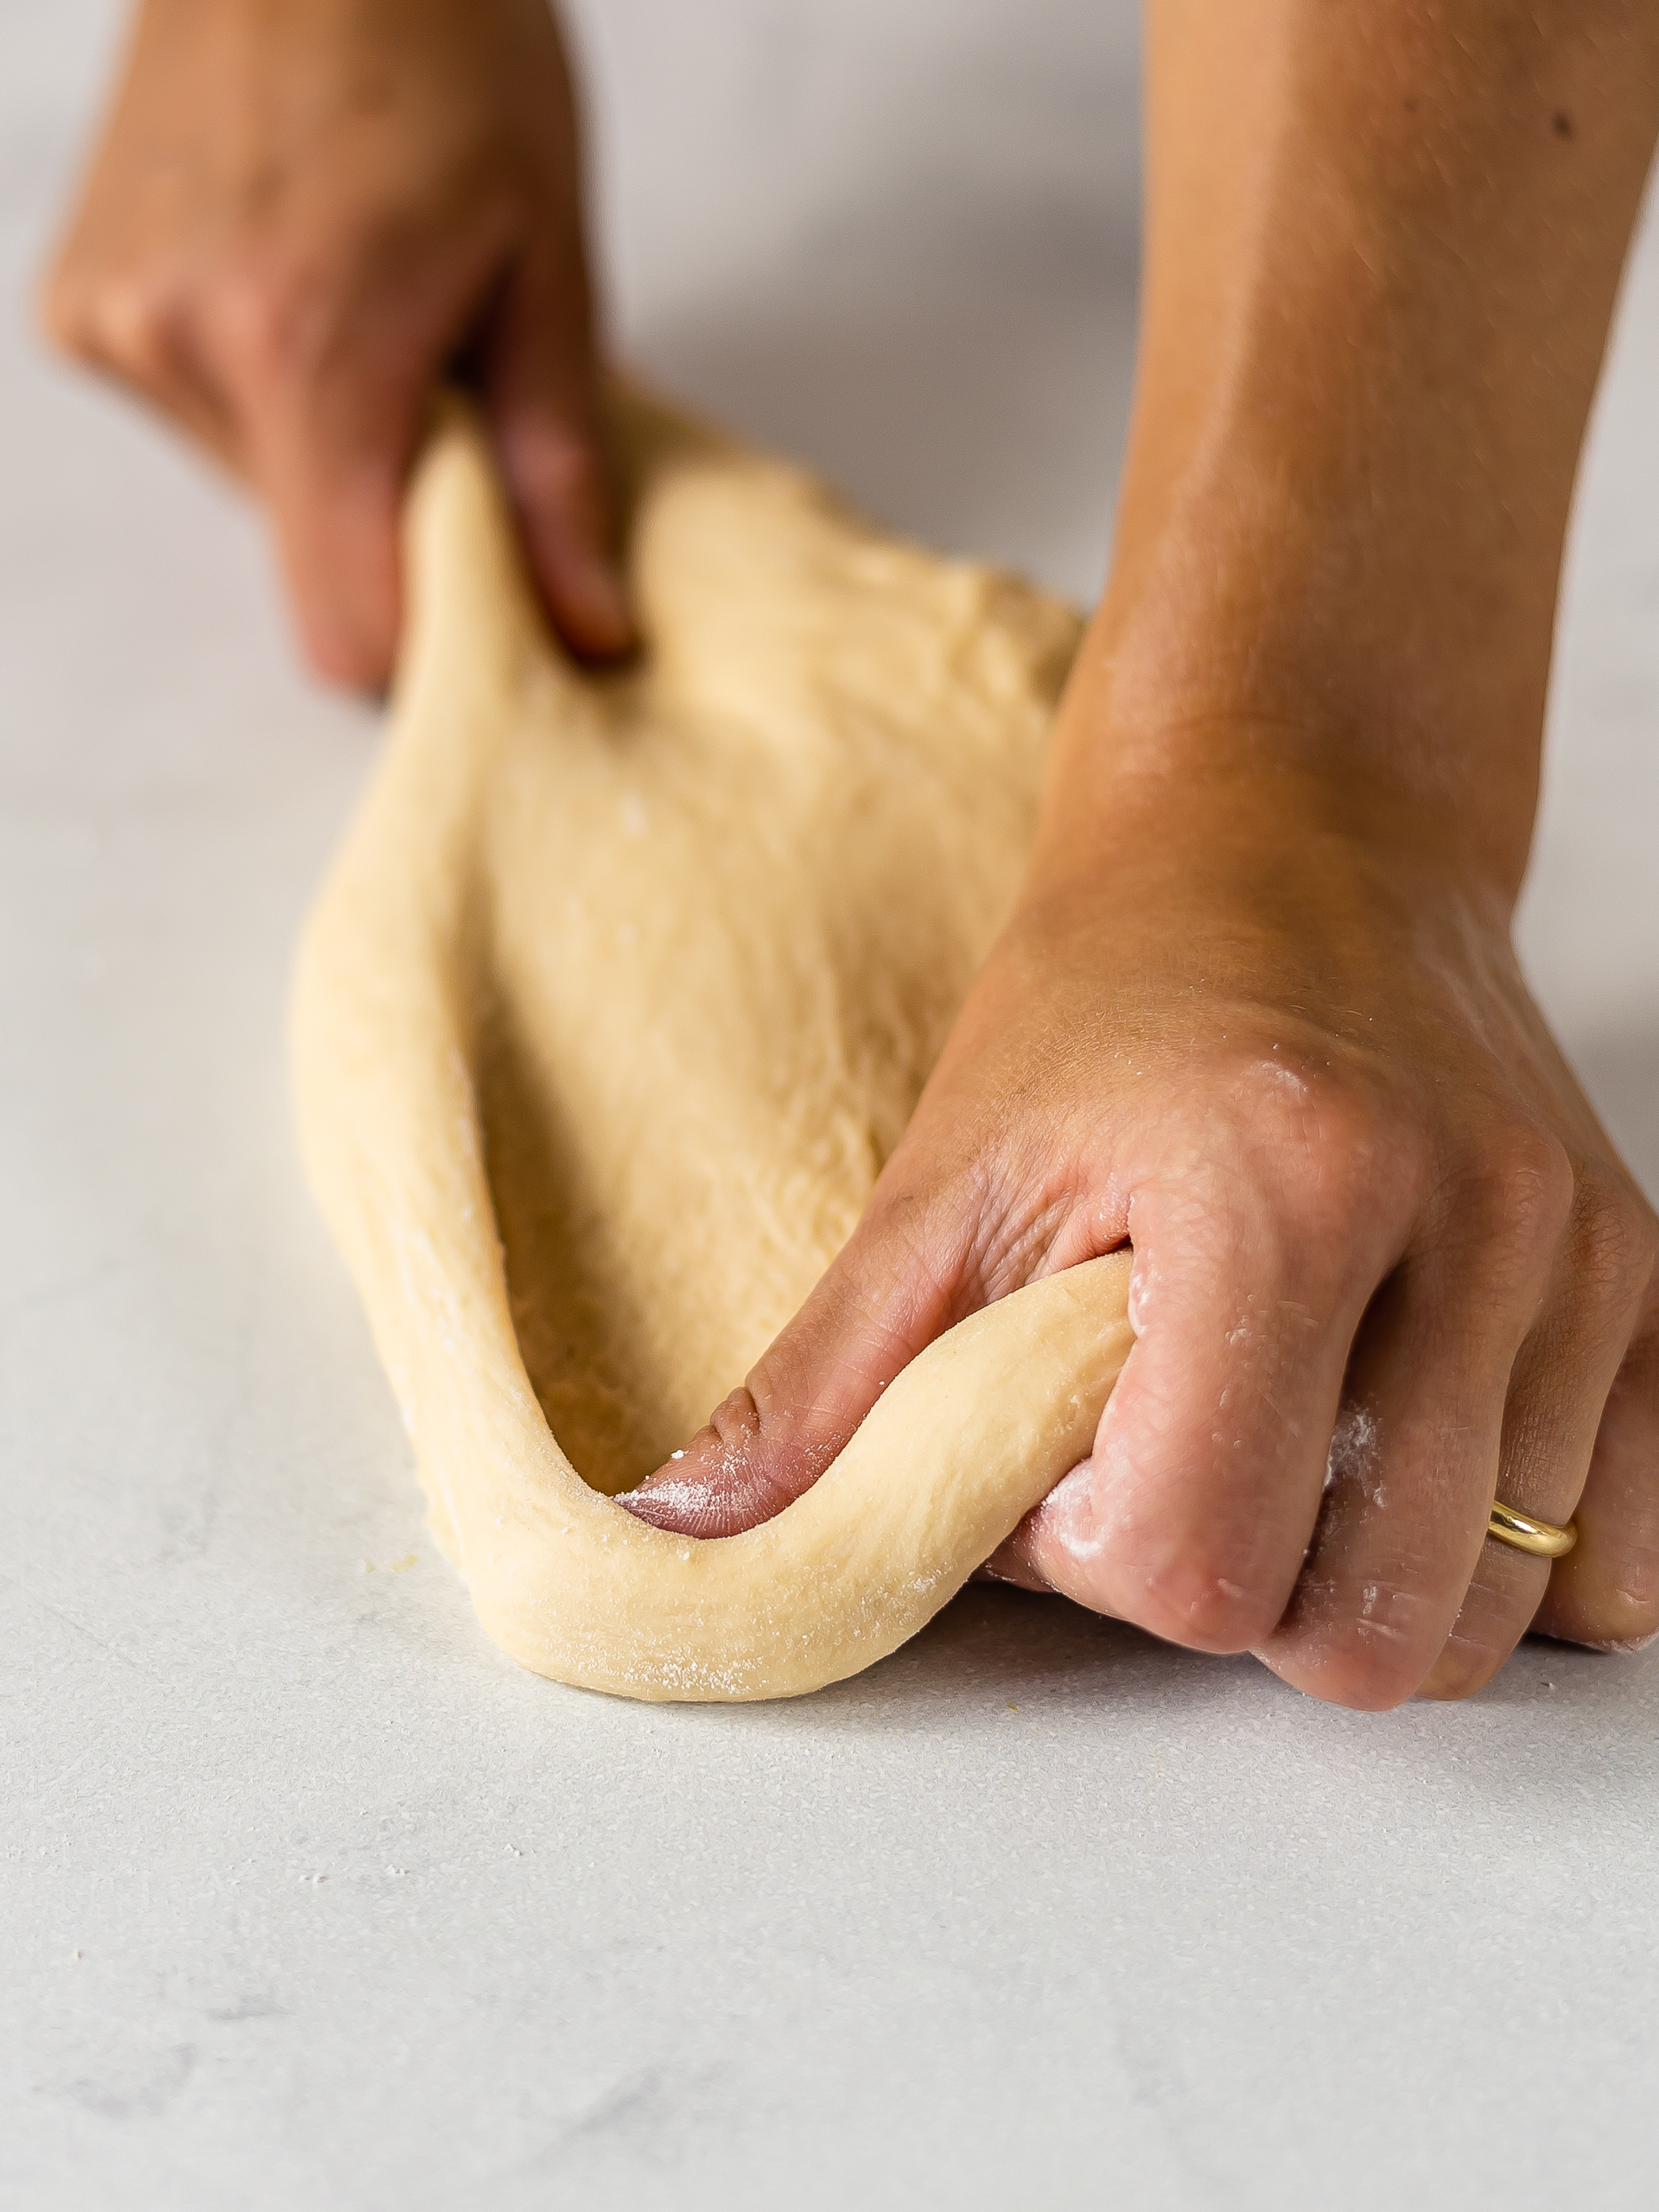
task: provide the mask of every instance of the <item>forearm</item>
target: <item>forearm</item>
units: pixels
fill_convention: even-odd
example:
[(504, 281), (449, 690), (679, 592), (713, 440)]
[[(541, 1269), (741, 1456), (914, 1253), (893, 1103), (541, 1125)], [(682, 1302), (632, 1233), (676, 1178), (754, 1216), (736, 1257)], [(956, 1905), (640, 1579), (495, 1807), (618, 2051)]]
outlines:
[(1487, 0), (1356, 0), (1336, 10), (1304, 0), (1151, 0), (1148, 29), (1148, 217), (1141, 360), (1113, 569), (1065, 715), (1046, 844), (1065, 849), (1120, 798), (1127, 771), (1206, 771), (1221, 782), (1299, 772), (1341, 788), (1354, 804), (1417, 818), (1459, 868), (1512, 899), (1529, 843), (1560, 554), (1579, 450), (1659, 118), (1659, 16), (1646, 0), (1558, 0), (1525, 10)]

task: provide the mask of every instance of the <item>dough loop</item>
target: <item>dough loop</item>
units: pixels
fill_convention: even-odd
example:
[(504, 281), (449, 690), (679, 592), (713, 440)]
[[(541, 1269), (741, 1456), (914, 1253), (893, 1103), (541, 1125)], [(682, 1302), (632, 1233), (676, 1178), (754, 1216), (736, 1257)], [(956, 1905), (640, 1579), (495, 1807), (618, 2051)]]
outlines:
[(435, 1526), (492, 1637), (524, 1665), (567, 1681), (639, 1698), (737, 1700), (800, 1694), (864, 1668), (915, 1633), (1089, 1446), (1128, 1344), (1126, 1255), (1041, 1281), (957, 1325), (906, 1369), (817, 1485), (768, 1524), (701, 1543), (648, 1527), (611, 1502), (692, 1433), (788, 1320), (851, 1230), (1014, 897), (1030, 840), (1047, 727), (1078, 635), (1070, 608), (982, 567), (940, 561), (856, 524), (801, 474), (628, 400), (632, 583), (649, 648), (629, 671), (588, 673), (561, 655), (531, 597), (483, 439), (457, 409), (418, 468), (406, 529), (411, 609), (386, 753), (307, 928), (293, 1025), (302, 1138), (313, 1184), (359, 1286), (416, 1453)]

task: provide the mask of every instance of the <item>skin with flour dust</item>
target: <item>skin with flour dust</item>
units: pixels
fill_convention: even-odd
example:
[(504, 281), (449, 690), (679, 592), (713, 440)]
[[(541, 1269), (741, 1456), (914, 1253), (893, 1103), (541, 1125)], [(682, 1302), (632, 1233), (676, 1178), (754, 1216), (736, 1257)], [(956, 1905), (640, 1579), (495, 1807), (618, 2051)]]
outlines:
[[(1532, 832), (1559, 567), (1578, 456), (1659, 116), (1659, 15), (1646, 0), (1148, 0), (1147, 274), (1138, 383), (1110, 575), (1063, 706), (1042, 826), (1026, 890), (856, 1233), (797, 1319), (696, 1438), (629, 1501), (643, 1517), (697, 1535), (749, 1527), (809, 1487), (900, 1368), (954, 1320), (1027, 1281), (1133, 1241), (1137, 1342), (1094, 1447), (999, 1555), (995, 1568), (1208, 1651), (1249, 1650), (1314, 1695), (1363, 1707), (1478, 1688), (1529, 1626), (1605, 1648), (1633, 1649), (1659, 1629), (1659, 1229), (1551, 1039), (1516, 965), (1510, 932)], [(549, 615), (577, 652), (602, 658), (630, 637), (614, 565), (569, 80), (554, 18), (535, 0), (145, 0), (111, 114), (44, 296), (60, 342), (144, 394), (249, 480), (269, 507), (308, 651), (326, 674), (371, 688), (386, 679), (399, 619), (397, 505), (434, 383), (460, 360), (480, 395)], [(1554, 1567), (1484, 1539), (1493, 1495), (1581, 1535)]]

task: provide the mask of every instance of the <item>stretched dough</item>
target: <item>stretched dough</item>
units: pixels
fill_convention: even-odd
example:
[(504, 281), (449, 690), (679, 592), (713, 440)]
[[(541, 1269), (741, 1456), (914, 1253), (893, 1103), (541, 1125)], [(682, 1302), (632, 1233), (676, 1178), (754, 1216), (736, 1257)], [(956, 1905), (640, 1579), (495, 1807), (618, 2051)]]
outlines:
[(1078, 634), (1071, 609), (983, 568), (942, 562), (857, 524), (798, 472), (628, 401), (632, 582), (649, 651), (624, 673), (582, 673), (551, 643), (529, 594), (484, 442), (457, 409), (419, 467), (406, 526), (411, 608), (386, 754), (309, 923), (299, 963), (293, 1027), (303, 1144), (315, 1187), (361, 1291), (430, 1497), (433, 1522), (493, 1638), (525, 1666), (570, 1682), (646, 1699), (738, 1700), (799, 1694), (859, 1670), (911, 1637), (1082, 1455), (1128, 1345), (1126, 1256), (1106, 1258), (1033, 1285), (955, 1327), (901, 1374), (819, 1484), (772, 1521), (741, 1535), (699, 1542), (648, 1527), (611, 1502), (693, 1433), (793, 1313), (852, 1228), (1014, 895), (1028, 842), (1048, 722)]

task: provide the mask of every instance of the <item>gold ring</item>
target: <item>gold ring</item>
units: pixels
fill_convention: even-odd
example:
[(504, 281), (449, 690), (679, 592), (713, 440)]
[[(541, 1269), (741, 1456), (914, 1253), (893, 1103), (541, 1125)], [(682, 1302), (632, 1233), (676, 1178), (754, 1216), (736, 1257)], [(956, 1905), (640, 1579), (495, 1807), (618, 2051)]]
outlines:
[(1560, 1558), (1571, 1551), (1579, 1539), (1575, 1522), (1558, 1526), (1527, 1515), (1498, 1499), (1491, 1508), (1487, 1532), (1490, 1536), (1531, 1555), (1549, 1559)]

